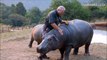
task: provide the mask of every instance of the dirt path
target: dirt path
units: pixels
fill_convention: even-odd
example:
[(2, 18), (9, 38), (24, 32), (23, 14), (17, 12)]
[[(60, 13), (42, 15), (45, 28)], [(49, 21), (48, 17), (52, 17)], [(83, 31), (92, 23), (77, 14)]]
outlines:
[[(2, 41), (0, 48), (1, 46), (0, 52), (1, 54), (0, 59), (3, 60), (39, 60), (36, 58), (40, 55), (36, 52), (36, 43), (35, 41), (32, 48), (28, 48), (28, 44), (30, 40), (29, 37), (21, 37), (23, 38), (18, 38), (16, 39), (3, 42)], [(84, 56), (84, 51), (83, 47), (81, 48), (80, 48), (79, 53), (80, 54), (76, 56), (72, 55), (72, 50), (70, 56), (70, 60), (107, 60), (107, 46), (103, 44), (91, 44), (90, 49), (91, 56)], [(47, 54), (50, 58), (50, 60), (55, 60), (60, 57), (59, 51), (57, 50), (55, 51), (50, 52)]]

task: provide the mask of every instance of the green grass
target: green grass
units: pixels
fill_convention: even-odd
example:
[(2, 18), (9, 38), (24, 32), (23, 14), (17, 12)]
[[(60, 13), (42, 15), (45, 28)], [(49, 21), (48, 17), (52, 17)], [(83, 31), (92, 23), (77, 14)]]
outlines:
[(0, 35), (0, 41), (6, 41), (14, 39), (23, 37), (27, 37), (28, 35), (28, 38), (31, 33), (31, 29), (23, 29), (25, 30), (20, 30), (8, 32), (2, 33)]

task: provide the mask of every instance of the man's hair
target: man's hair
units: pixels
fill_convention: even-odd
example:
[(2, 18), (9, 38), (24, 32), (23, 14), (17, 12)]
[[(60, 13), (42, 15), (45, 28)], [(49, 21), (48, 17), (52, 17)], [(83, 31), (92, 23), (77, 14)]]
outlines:
[(66, 10), (64, 6), (60, 6), (56, 9), (59, 10), (60, 9), (65, 11)]

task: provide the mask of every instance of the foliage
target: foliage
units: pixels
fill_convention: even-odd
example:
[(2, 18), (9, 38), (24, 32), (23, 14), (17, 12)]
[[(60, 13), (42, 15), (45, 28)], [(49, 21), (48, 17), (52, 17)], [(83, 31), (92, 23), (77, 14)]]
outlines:
[(11, 8), (10, 7), (5, 5), (6, 4), (0, 3), (0, 18), (4, 19), (7, 18), (10, 13), (11, 15)]
[(107, 0), (91, 0), (90, 4), (91, 3), (102, 4), (103, 4), (107, 5)]
[(16, 13), (16, 7), (13, 3), (11, 6), (11, 9), (12, 13)]
[(64, 16), (61, 18), (66, 19), (70, 19), (68, 20), (75, 19), (83, 19), (88, 20), (90, 17), (90, 13), (88, 9), (82, 7), (82, 5), (76, 0), (53, 0), (51, 5), (50, 10), (56, 9), (58, 6), (63, 5), (66, 9)]
[(34, 23), (38, 23), (40, 21), (41, 17), (41, 10), (40, 12), (39, 8), (35, 7), (33, 8), (27, 12), (26, 17), (27, 18), (29, 19), (29, 23), (31, 24)]
[(24, 6), (23, 7), (23, 3), (19, 2), (16, 6), (16, 13), (21, 15), (24, 16), (25, 16), (26, 12), (26, 10)]
[(46, 16), (48, 15), (49, 11), (52, 11), (49, 9), (47, 9), (41, 13), (42, 15), (41, 14), (41, 18), (39, 22), (40, 23), (44, 23), (45, 21)]
[(10, 14), (7, 20), (9, 24), (13, 26), (13, 27), (16, 26), (23, 26), (25, 24), (23, 23), (27, 21), (24, 21), (27, 19), (21, 15), (17, 14)]
[(68, 19), (67, 20), (77, 19), (90, 20), (94, 19), (98, 18), (96, 19), (102, 18), (107, 19), (107, 1), (105, 0), (97, 0), (99, 1), (95, 0), (92, 0), (91, 4), (92, 3), (99, 3), (99, 4), (103, 3), (106, 5), (104, 6), (83, 6), (77, 1), (79, 0), (52, 0), (51, 6), (47, 9), (44, 11), (39, 11), (41, 10), (37, 7), (35, 7), (29, 10), (26, 10), (23, 4), (24, 3), (19, 2), (19, 3), (15, 5), (13, 4), (10, 6), (5, 5), (4, 3), (0, 3), (0, 23), (6, 24), (14, 26), (18, 26), (29, 25), (34, 24), (43, 23), (46, 17), (51, 10), (53, 10), (57, 9), (58, 6), (63, 5), (66, 9), (64, 16), (62, 16), (63, 21), (64, 20)]
[(91, 12), (91, 19), (98, 18), (107, 18), (107, 6), (99, 6), (101, 7), (95, 6), (89, 6), (88, 8)]

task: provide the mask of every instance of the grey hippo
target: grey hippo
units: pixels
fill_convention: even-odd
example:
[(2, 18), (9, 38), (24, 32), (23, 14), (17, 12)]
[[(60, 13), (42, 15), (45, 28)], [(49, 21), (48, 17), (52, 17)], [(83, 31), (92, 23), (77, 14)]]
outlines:
[[(93, 36), (93, 29), (91, 25), (87, 22), (82, 20), (76, 19), (68, 22), (70, 23), (68, 25), (62, 24), (59, 26), (63, 31), (63, 35), (59, 35), (61, 34), (56, 30), (54, 29), (47, 33), (44, 37), (44, 39), (43, 39), (38, 43), (40, 43), (37, 48), (37, 52), (44, 55), (49, 52), (53, 50), (59, 49), (61, 56), (59, 60), (69, 60), (69, 54), (72, 48), (74, 48), (74, 54), (77, 55), (78, 53), (79, 47), (83, 46), (84, 44), (85, 46), (85, 55), (90, 55), (89, 51), (89, 47)], [(30, 44), (29, 46), (31, 46)]]

